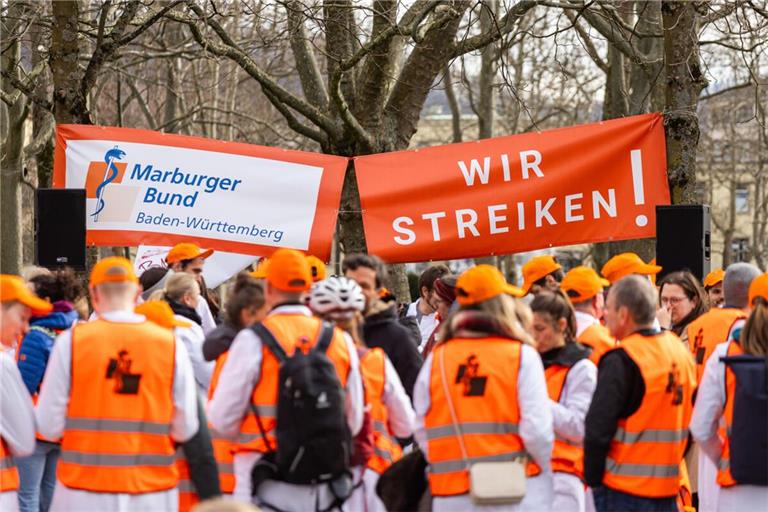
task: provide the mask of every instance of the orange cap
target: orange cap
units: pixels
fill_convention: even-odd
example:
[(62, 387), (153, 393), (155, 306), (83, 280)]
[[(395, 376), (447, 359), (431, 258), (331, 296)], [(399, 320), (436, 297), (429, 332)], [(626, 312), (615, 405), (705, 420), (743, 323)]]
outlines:
[(300, 251), (282, 248), (275, 251), (270, 258), (266, 270), (266, 278), (269, 284), (280, 290), (288, 292), (301, 292), (309, 290), (312, 284), (312, 274), (311, 269), (306, 257)]
[(175, 327), (189, 327), (193, 324), (189, 322), (177, 319), (168, 303), (158, 300), (154, 300), (145, 302), (135, 307), (135, 312), (144, 316), (150, 321), (162, 327), (171, 329)]
[(175, 263), (181, 261), (199, 258), (205, 259), (212, 255), (214, 251), (211, 249), (203, 250), (195, 244), (191, 243), (179, 243), (170, 250), (166, 257), (166, 263)]
[(594, 297), (603, 291), (605, 287), (609, 286), (610, 282), (600, 277), (596, 271), (590, 267), (584, 266), (579, 266), (570, 270), (564, 277), (559, 287), (568, 295), (572, 302), (580, 302), (588, 300)]
[(251, 276), (257, 279), (266, 279), (266, 270), (268, 262), (268, 258), (264, 257), (258, 261), (255, 271), (249, 272)]
[(138, 284), (139, 282), (131, 262), (125, 258), (112, 256), (98, 261), (93, 267), (90, 278), (90, 286), (96, 286), (109, 282), (133, 282)]
[(748, 297), (749, 297), (748, 304), (751, 307), (754, 301), (757, 297), (761, 297), (768, 302), (768, 271), (754, 279), (750, 285)]
[(456, 287), (457, 301), (462, 305), (469, 305), (479, 303), (503, 294), (507, 294), (517, 297), (521, 297), (526, 294), (519, 288), (507, 283), (503, 275), (496, 267), (490, 265), (482, 264), (471, 268), (462, 273), (457, 280)]
[(647, 264), (636, 254), (631, 252), (627, 252), (614, 256), (606, 262), (601, 271), (604, 277), (612, 284), (624, 277), (634, 274), (649, 275), (655, 275), (663, 269), (657, 265)]
[(703, 284), (706, 288), (710, 288), (724, 281), (725, 272), (724, 269), (720, 268), (712, 271), (704, 278)]
[(33, 315), (39, 315), (49, 313), (53, 307), (51, 303), (36, 296), (28, 287), (22, 278), (14, 275), (2, 274), (0, 277), (0, 302), (18, 301), (31, 309)]
[(530, 288), (532, 284), (562, 267), (555, 259), (553, 255), (537, 256), (528, 261), (523, 267), (522, 271), (523, 275), (523, 284), (522, 289), (525, 294), (529, 293)]
[(313, 255), (307, 255), (306, 257), (308, 264), (309, 262), (313, 282), (317, 282), (326, 279), (326, 266), (324, 262), (317, 257)]

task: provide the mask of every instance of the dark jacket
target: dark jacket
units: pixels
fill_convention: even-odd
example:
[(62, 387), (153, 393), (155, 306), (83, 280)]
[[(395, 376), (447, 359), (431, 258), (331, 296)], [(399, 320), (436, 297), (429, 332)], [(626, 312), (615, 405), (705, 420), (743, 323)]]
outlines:
[(388, 305), (382, 302), (377, 302), (366, 315), (363, 327), (363, 334), (366, 344), (370, 347), (381, 347), (392, 363), (400, 378), (408, 396), (412, 397), (413, 388), (423, 360), (418, 352), (418, 342), (420, 338), (414, 339), (415, 335), (400, 323), (395, 305)]
[(239, 331), (233, 326), (226, 322), (221, 324), (207, 334), (202, 348), (203, 356), (206, 361), (212, 361), (217, 360), (219, 356), (227, 352)]
[(209, 428), (202, 401), (198, 398), (197, 405), (198, 418), (200, 427), (197, 433), (187, 441), (180, 445), (189, 468), (190, 479), (200, 500), (210, 499), (221, 495), (219, 473), (213, 450), (211, 434)]
[(78, 314), (68, 302), (56, 302), (54, 312), (42, 317), (35, 317), (30, 320), (30, 329), (23, 338), (18, 349), (18, 367), (24, 382), (31, 395), (37, 394), (44, 375), (55, 338), (59, 332), (69, 329), (78, 319)]

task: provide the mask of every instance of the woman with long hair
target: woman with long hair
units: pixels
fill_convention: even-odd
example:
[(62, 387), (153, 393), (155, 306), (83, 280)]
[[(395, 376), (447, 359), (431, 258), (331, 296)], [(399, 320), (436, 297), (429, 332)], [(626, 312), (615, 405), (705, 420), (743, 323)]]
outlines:
[(553, 418), (555, 441), (552, 457), (554, 489), (553, 510), (585, 511), (585, 490), (583, 480), (583, 453), (584, 421), (597, 383), (597, 368), (589, 358), (591, 350), (576, 342), (576, 321), (574, 309), (563, 291), (552, 292), (545, 291), (538, 294), (531, 303), (534, 318), (532, 332), (544, 366)]
[[(17, 363), (24, 382), (31, 395), (36, 399), (43, 379), (53, 345), (58, 334), (70, 328), (80, 318), (74, 305), (85, 296), (85, 288), (70, 267), (53, 273), (39, 273), (30, 279), (29, 285), (38, 296), (47, 300), (53, 304), (53, 311), (44, 315), (31, 317), (30, 329), (22, 339), (17, 351)], [(20, 482), (18, 493), (20, 511), (25, 512), (47, 511), (50, 505), (56, 481), (56, 467), (60, 451), (60, 444), (46, 441), (38, 435), (34, 454), (16, 459)]]
[(362, 332), (363, 311), (365, 307), (365, 298), (359, 285), (354, 281), (345, 277), (333, 277), (314, 283), (309, 296), (309, 306), (315, 315), (333, 322), (353, 339), (357, 348), (365, 392), (366, 414), (370, 419), (355, 439), (353, 454), (353, 476), (356, 482), (356, 489), (345, 502), (344, 509), (373, 512), (386, 510), (376, 493), (376, 486), (380, 474), (402, 457), (402, 450), (395, 437), (409, 438), (413, 432), (414, 413), (409, 399), (393, 366), (381, 348), (368, 349), (364, 342)]
[[(703, 452), (718, 467), (717, 480), (718, 487), (717, 511), (763, 511), (768, 503), (768, 458), (766, 454), (765, 441), (768, 436), (765, 426), (767, 412), (765, 408), (765, 388), (768, 377), (768, 272), (753, 280), (749, 288), (748, 301), (751, 311), (742, 328), (734, 325), (732, 339), (717, 346), (707, 362), (699, 387), (690, 427), (691, 433)], [(747, 364), (752, 368), (746, 376), (753, 382), (739, 382), (747, 391), (763, 397), (761, 402), (753, 402), (747, 405), (749, 411), (739, 411), (742, 420), (748, 415), (746, 428), (735, 421), (740, 406), (737, 397), (737, 374), (741, 379), (746, 373), (736, 371), (738, 366), (745, 368)], [(740, 453), (735, 454), (736, 444)], [(747, 359), (740, 363), (737, 359)]]
[[(554, 437), (545, 377), (541, 360), (520, 323), (521, 315), (513, 295), (520, 297), (523, 291), (507, 283), (499, 270), (489, 265), (479, 265), (464, 272), (457, 280), (456, 293), (460, 308), (443, 327), (441, 340), (425, 360), (414, 389), (414, 407), (417, 415), (415, 437), (428, 463), (427, 475), (432, 498), (432, 510), (439, 512), (449, 510), (549, 510), (552, 502), (551, 456)], [(484, 504), (478, 493), (485, 483), (477, 475), (486, 470), (495, 481), (494, 485), (508, 486), (511, 473), (517, 473), (518, 479), (511, 483), (527, 486), (523, 498), (519, 489), (506, 488), (495, 505)]]
[(659, 303), (661, 307), (659, 314), (659, 320), (662, 327), (669, 329), (677, 335), (688, 346), (689, 342), (687, 332), (687, 325), (709, 310), (707, 297), (702, 286), (694, 275), (687, 271), (677, 271), (666, 275), (659, 284)]

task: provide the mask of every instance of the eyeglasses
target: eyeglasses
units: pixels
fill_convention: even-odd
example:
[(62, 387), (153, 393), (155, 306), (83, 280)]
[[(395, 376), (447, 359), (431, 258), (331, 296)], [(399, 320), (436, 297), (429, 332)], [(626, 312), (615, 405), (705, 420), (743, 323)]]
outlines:
[(670, 305), (674, 306), (688, 299), (688, 298), (684, 296), (682, 297), (662, 297), (661, 300), (661, 304), (664, 305)]

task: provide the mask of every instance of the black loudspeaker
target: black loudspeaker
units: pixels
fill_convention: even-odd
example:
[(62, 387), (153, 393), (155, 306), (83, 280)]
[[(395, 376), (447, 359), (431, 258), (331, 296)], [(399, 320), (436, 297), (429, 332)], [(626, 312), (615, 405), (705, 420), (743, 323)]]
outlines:
[(656, 255), (656, 261), (663, 269), (657, 277), (657, 283), (665, 275), (671, 272), (682, 270), (689, 270), (701, 281), (710, 272), (711, 262), (711, 243), (710, 210), (709, 205), (674, 205), (674, 206), (656, 206), (656, 236), (657, 240)]
[(86, 256), (86, 189), (38, 189), (36, 196), (36, 210), (35, 257), (37, 264), (44, 267), (53, 268), (68, 266), (76, 270), (85, 270)]

